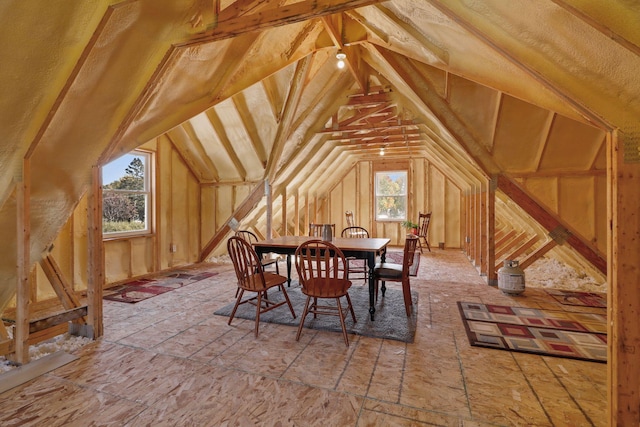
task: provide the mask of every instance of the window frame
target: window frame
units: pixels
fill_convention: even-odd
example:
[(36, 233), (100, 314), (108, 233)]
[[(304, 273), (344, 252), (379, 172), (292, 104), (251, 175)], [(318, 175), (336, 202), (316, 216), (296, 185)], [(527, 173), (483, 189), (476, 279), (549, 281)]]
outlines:
[[(373, 196), (375, 222), (399, 223), (408, 219), (409, 202), (409, 169), (396, 168), (394, 169), (382, 169), (374, 171), (374, 192)], [(402, 217), (384, 218), (379, 217), (378, 206), (378, 197), (387, 197), (389, 196), (398, 197), (404, 197), (404, 202), (405, 208)], [(393, 174), (404, 174), (405, 182), (404, 194), (390, 195), (378, 195), (379, 177), (381, 175), (389, 176)]]
[[(111, 184), (102, 182), (102, 191), (103, 217), (102, 234), (104, 240), (142, 236), (147, 236), (153, 234), (153, 227), (155, 188), (152, 184), (155, 178), (154, 153), (151, 151), (135, 149), (126, 154), (135, 157), (142, 158), (144, 171), (143, 184), (144, 188), (140, 190), (106, 189), (105, 186)], [(104, 232), (104, 201), (105, 193), (115, 193), (131, 195), (143, 195), (145, 202), (145, 225), (143, 229), (128, 230), (108, 232)], [(112, 162), (109, 162), (101, 167), (101, 178), (104, 179), (104, 168)], [(123, 169), (128, 167), (129, 163)]]

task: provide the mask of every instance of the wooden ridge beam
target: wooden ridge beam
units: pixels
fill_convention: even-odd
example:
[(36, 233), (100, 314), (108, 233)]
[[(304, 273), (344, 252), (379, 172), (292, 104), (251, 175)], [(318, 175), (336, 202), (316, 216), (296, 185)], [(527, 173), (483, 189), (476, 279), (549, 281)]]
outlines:
[(498, 188), (508, 196), (536, 221), (550, 232), (554, 232), (560, 228), (566, 230), (565, 241), (588, 261), (604, 274), (607, 274), (607, 260), (593, 249), (591, 245), (574, 232), (570, 230), (567, 224), (550, 212), (536, 201), (524, 190), (518, 185), (506, 176), (502, 174), (498, 176)]

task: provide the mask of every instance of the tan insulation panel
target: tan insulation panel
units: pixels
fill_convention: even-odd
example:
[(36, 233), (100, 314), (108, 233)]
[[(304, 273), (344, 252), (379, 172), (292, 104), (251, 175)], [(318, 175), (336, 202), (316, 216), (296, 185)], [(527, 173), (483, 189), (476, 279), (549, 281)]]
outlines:
[(500, 99), (499, 92), (466, 79), (451, 75), (449, 81), (449, 101), (452, 109), (467, 125), (471, 129), (478, 140), (489, 152), (492, 151), (493, 139), (493, 130)]
[(461, 248), (462, 240), (460, 233), (461, 227), (461, 214), (461, 196), (460, 189), (449, 180), (447, 180), (444, 187), (445, 193), (445, 219), (444, 224), (445, 236), (444, 241), (447, 248)]
[(595, 179), (595, 213), (596, 229), (595, 238), (598, 250), (603, 254), (607, 254), (607, 229), (606, 224), (608, 223), (607, 202), (607, 190), (608, 188), (606, 176), (597, 176)]
[(354, 211), (354, 217), (357, 225), (362, 226), (367, 229), (373, 238), (373, 216), (374, 215), (372, 205), (373, 207), (371, 185), (372, 180), (371, 173), (371, 162), (360, 162), (357, 170), (358, 172), (358, 182), (356, 202), (357, 210)]
[(335, 224), (335, 234), (340, 235), (344, 221), (344, 213), (342, 209), (343, 203), (343, 188), (345, 184), (343, 180), (341, 184), (334, 187), (329, 196), (330, 200), (329, 207), (329, 218), (326, 222)]
[(430, 225), (431, 230), (430, 235), (432, 238), (430, 242), (435, 245), (445, 241), (445, 233), (446, 194), (445, 190), (446, 179), (440, 170), (431, 167), (430, 174), (430, 178), (429, 183), (431, 196), (431, 209), (432, 215)]
[(147, 274), (154, 271), (153, 248), (153, 238), (149, 236), (134, 238), (130, 240), (131, 246), (131, 276), (135, 277)]
[(558, 213), (558, 181), (556, 177), (541, 177), (539, 178), (529, 178), (524, 181), (524, 185), (527, 191), (532, 194), (535, 198), (553, 212)]
[(75, 290), (85, 289), (88, 282), (88, 269), (89, 261), (87, 233), (88, 233), (87, 216), (87, 199), (86, 195), (80, 201), (73, 214), (73, 258), (74, 262), (73, 269), (73, 282)]
[(422, 161), (422, 159), (416, 159), (412, 161), (412, 184), (411, 188), (412, 198), (412, 206), (417, 218), (418, 212), (424, 212), (427, 210), (427, 206), (424, 189), (427, 181), (426, 176), (426, 162)]
[(131, 277), (130, 272), (131, 267), (130, 262), (131, 258), (129, 241), (125, 240), (113, 240), (104, 242), (105, 272), (105, 283), (111, 283), (121, 281)]
[(200, 204), (201, 208), (200, 223), (201, 223), (200, 236), (201, 244), (204, 245), (209, 241), (216, 231), (216, 216), (217, 194), (217, 189), (213, 186), (202, 186), (200, 193)]
[(493, 148), (494, 159), (503, 170), (509, 172), (521, 172), (534, 171), (537, 166), (538, 151), (540, 144), (546, 137), (549, 116), (549, 112), (533, 105), (505, 95), (503, 99), (495, 132), (495, 140)]
[(173, 236), (171, 232), (172, 215), (172, 163), (175, 158), (174, 151), (171, 144), (163, 138), (158, 145), (158, 150), (156, 154), (156, 163), (158, 167), (156, 171), (156, 180), (157, 184), (156, 191), (157, 207), (160, 206), (156, 212), (156, 223), (158, 252), (160, 265), (158, 267), (160, 270), (168, 268), (171, 264), (171, 254), (169, 252), (169, 247)]
[[(74, 238), (73, 234), (74, 216), (72, 215), (61, 230), (54, 242), (52, 250), (50, 254), (53, 258), (65, 280), (69, 284), (74, 288)], [(51, 287), (46, 280), (46, 287)]]
[(193, 175), (189, 173), (187, 177), (188, 187), (187, 185), (188, 199), (188, 210), (186, 220), (188, 224), (189, 233), (188, 250), (188, 258), (190, 263), (195, 262), (199, 259), (200, 247), (199, 232), (201, 220), (200, 219), (201, 212), (200, 205), (200, 185), (195, 179)]
[[(57, 295), (55, 291), (51, 285), (47, 277), (44, 273), (39, 264), (36, 268), (35, 280), (36, 282), (36, 297), (35, 301), (44, 301), (50, 299), (57, 299)], [(35, 275), (31, 275), (32, 279)]]
[(217, 202), (215, 208), (215, 226), (216, 230), (220, 229), (232, 214), (235, 207), (230, 203), (234, 200), (235, 192), (233, 186), (221, 186), (216, 188), (216, 200)]
[[(233, 188), (234, 197), (233, 210), (234, 211), (246, 200), (253, 191), (254, 187), (249, 185), (234, 185)], [(227, 218), (222, 218), (225, 220)]]
[(357, 218), (358, 204), (357, 195), (360, 194), (360, 190), (357, 185), (357, 168), (353, 167), (341, 182), (340, 207), (338, 211), (333, 210), (335, 214), (336, 234), (341, 235), (341, 230), (347, 227), (345, 212), (350, 209), (354, 214), (354, 223), (357, 225), (361, 225)]
[(576, 170), (589, 170), (594, 162), (599, 152), (604, 141), (604, 131), (585, 125), (564, 117), (556, 115), (548, 137), (543, 157), (541, 159), (539, 166), (539, 171), (557, 170), (561, 171)]
[(572, 228), (582, 235), (586, 240), (592, 240), (595, 236), (595, 205), (593, 197), (595, 189), (594, 179), (591, 177), (574, 177), (570, 178), (564, 177), (559, 182), (559, 211), (562, 218), (570, 224)]
[[(170, 234), (171, 238), (170, 245), (175, 245), (176, 251), (170, 254), (171, 260), (170, 266), (180, 265), (189, 262), (189, 223), (190, 219), (189, 192), (187, 191), (189, 178), (187, 169), (178, 154), (173, 152), (171, 175), (171, 211), (170, 216), (171, 220), (170, 224), (171, 230)], [(169, 248), (160, 248), (161, 251), (169, 250)]]

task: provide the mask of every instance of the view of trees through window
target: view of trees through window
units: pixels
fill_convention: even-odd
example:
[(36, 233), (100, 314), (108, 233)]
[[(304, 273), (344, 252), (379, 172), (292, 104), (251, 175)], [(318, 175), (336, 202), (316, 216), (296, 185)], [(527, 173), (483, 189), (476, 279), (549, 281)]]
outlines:
[(376, 197), (376, 220), (382, 220), (401, 221), (406, 219), (407, 201), (407, 171), (385, 171), (376, 173), (375, 185)]
[(109, 182), (103, 185), (103, 233), (132, 232), (146, 231), (148, 227), (147, 222), (147, 210), (149, 197), (148, 190), (148, 154), (140, 152), (132, 152), (115, 161), (103, 166), (103, 182)]

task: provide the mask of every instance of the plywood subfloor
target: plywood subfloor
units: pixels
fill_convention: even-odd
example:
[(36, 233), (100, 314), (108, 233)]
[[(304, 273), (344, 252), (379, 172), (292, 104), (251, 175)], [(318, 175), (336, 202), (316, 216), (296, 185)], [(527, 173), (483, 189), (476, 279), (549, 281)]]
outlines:
[(223, 266), (219, 275), (134, 305), (105, 301), (105, 337), (78, 352), (79, 359), (0, 395), (0, 425), (79, 425), (178, 426), (259, 425), (306, 426), (394, 426), (411, 425), (464, 426), (606, 426), (606, 365), (595, 363), (470, 347), (456, 305), (456, 300), (580, 311), (605, 310), (562, 306), (541, 290), (528, 289), (523, 296), (510, 297), (487, 285), (459, 251), (435, 249), (422, 257), (418, 278), (412, 278), (412, 287), (420, 293), (416, 341), (411, 344), (350, 335), (351, 346), (346, 348), (340, 334), (307, 330), (296, 343), (294, 327), (262, 323), (258, 339), (253, 336), (253, 322), (237, 319), (228, 327), (226, 318), (212, 313), (234, 299), (235, 281), (231, 266)]

